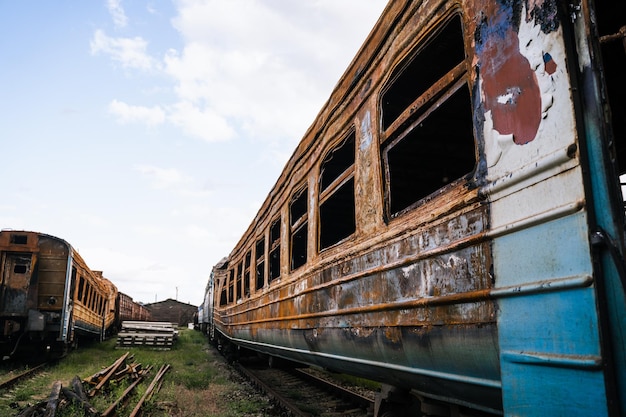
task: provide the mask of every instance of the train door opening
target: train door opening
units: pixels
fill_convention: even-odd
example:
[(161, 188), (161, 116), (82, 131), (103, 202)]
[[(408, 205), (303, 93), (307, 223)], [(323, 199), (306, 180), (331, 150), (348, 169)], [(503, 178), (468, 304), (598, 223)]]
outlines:
[(5, 254), (2, 288), (0, 299), (0, 311), (10, 315), (12, 314), (22, 316), (27, 313), (28, 305), (28, 295), (32, 272), (31, 264), (32, 262), (32, 255), (28, 255), (13, 253)]
[(603, 67), (608, 100), (611, 111), (611, 124), (616, 155), (618, 171), (620, 179), (625, 210), (626, 208), (626, 2), (620, 1), (596, 1), (596, 14), (598, 29), (600, 37)]

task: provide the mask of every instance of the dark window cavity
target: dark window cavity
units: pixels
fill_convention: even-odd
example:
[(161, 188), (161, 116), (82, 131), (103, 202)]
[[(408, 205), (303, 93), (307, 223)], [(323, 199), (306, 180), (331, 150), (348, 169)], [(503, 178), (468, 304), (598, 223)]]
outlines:
[(438, 83), (452, 69), (465, 60), (465, 52), (460, 17), (456, 16), (433, 38), (419, 48), (417, 52), (398, 68), (391, 77), (391, 83), (385, 90), (382, 96), (382, 108), (383, 130), (387, 129), (395, 120), (421, 96), (428, 91), (436, 93), (434, 97), (427, 97), (431, 100), (442, 95), (443, 91), (432, 91), (432, 86)]
[(241, 301), (242, 297), (242, 275), (243, 261), (240, 261), (238, 265), (237, 264), (236, 277), (236, 299)]
[(10, 237), (10, 242), (11, 244), (15, 244), (26, 245), (27, 243), (27, 235), (15, 234), (11, 234)]
[(78, 289), (77, 300), (81, 301), (82, 303), (83, 299), (83, 295), (85, 283), (84, 277), (80, 275), (79, 280), (79, 284)]
[(234, 269), (229, 270), (228, 289), (228, 302), (233, 304), (234, 300)]
[(308, 213), (308, 188), (304, 187), (293, 196), (290, 205), (290, 211), (291, 261), (291, 270), (294, 270), (305, 264), (307, 259)]
[(222, 289), (220, 297), (220, 306), (223, 306), (227, 304), (227, 291), (226, 286), (225, 284), (222, 288)]
[(341, 241), (354, 233), (356, 228), (355, 214), (354, 177), (355, 145), (355, 136), (352, 132), (348, 137), (332, 150), (323, 160), (320, 169), (320, 195), (319, 200), (320, 208), (319, 243), (320, 251)]
[(270, 248), (269, 259), (269, 281), (271, 282), (276, 279), (280, 277), (280, 260), (281, 238), (281, 219), (279, 218), (273, 222), (270, 228)]
[(381, 154), (383, 159), (386, 211), (388, 217), (392, 218), (418, 205), (420, 201), (447, 185), (473, 172), (476, 162), (471, 106), (460, 17), (455, 15), (428, 43), (409, 58), (409, 62), (400, 66), (382, 96), (383, 128)]
[(246, 298), (250, 296), (250, 276), (251, 256), (251, 252), (250, 250), (246, 253), (245, 257), (244, 268), (244, 284), (243, 282), (244, 287), (243, 292), (244, 290), (244, 295)]
[(257, 241), (256, 246), (255, 254), (256, 262), (256, 290), (263, 288), (265, 284), (265, 265), (264, 261), (265, 257), (265, 240), (266, 239), (262, 238)]

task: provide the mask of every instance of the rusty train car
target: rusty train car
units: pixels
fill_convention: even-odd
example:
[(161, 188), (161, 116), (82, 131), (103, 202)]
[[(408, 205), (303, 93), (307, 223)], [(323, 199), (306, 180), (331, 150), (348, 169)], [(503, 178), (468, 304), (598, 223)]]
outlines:
[(151, 321), (152, 317), (150, 310), (143, 305), (134, 301), (132, 297), (122, 292), (118, 292), (116, 302), (115, 300), (116, 310), (116, 322), (118, 330), (121, 328), (121, 323), (124, 321)]
[(423, 415), (626, 416), (626, 281), (624, 263), (624, 207), (618, 177), (626, 172), (625, 2), (526, 0), (390, 0), (372, 31), (284, 168), (253, 221), (227, 258), (213, 268), (204, 305), (208, 335), (222, 344), (381, 381), (382, 388), (376, 402), (376, 416)]
[[(65, 356), (68, 349), (77, 345), (79, 339), (103, 340), (116, 333), (122, 318), (130, 320), (149, 320), (149, 311), (118, 290), (116, 286), (99, 271), (91, 270), (77, 251), (67, 242), (62, 239), (39, 232), (2, 230), (0, 234), (0, 330), (0, 349), (3, 355), (9, 357), (16, 353), (45, 353), (53, 357)], [(124, 299), (120, 313), (120, 298)]]

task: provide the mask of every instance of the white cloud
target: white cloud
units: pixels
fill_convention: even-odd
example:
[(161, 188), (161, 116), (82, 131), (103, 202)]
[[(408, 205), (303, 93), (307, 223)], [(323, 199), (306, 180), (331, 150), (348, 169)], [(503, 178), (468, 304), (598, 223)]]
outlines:
[(323, 65), (312, 67), (313, 60), (308, 56), (315, 54), (325, 56), (331, 47), (325, 44), (320, 52), (319, 38), (324, 38), (323, 34), (293, 22), (292, 17), (279, 8), (272, 8), (261, 2), (186, 1), (182, 3), (174, 24), (186, 40), (186, 46), (179, 52), (170, 52), (165, 59), (165, 71), (176, 81), (178, 97), (183, 101), (201, 102), (210, 107), (213, 113), (222, 115), (232, 129), (253, 138), (301, 137), (330, 90), (320, 86), (319, 77), (328, 77), (328, 67)]
[(120, 123), (127, 124), (133, 122), (143, 123), (149, 126), (155, 126), (161, 124), (165, 121), (165, 113), (163, 109), (158, 106), (153, 107), (133, 106), (117, 100), (113, 100), (109, 105), (108, 112), (115, 116)]
[(113, 38), (108, 36), (101, 30), (96, 30), (90, 44), (90, 49), (93, 56), (102, 53), (109, 56), (114, 62), (118, 62), (125, 68), (132, 68), (146, 71), (158, 69), (157, 62), (147, 54), (147, 41), (140, 37), (128, 38)]
[(170, 168), (170, 169), (161, 168), (149, 165), (136, 165), (134, 169), (150, 179), (153, 187), (157, 189), (177, 189), (182, 186), (190, 184), (192, 182), (192, 178), (180, 172), (179, 170)]
[(235, 132), (226, 119), (212, 108), (208, 107), (201, 107), (189, 102), (180, 102), (173, 106), (173, 111), (169, 116), (169, 120), (174, 124), (178, 126), (189, 135), (201, 138), (209, 142), (229, 140), (235, 136)]
[(134, 233), (138, 234), (142, 236), (156, 237), (157, 236), (164, 235), (166, 232), (163, 227), (158, 226), (154, 225), (134, 225), (132, 229), (133, 229)]
[[(241, 137), (275, 142), (281, 147), (293, 148), (308, 128), (350, 60), (357, 51), (384, 5), (384, 0), (365, 2), (357, 0), (318, 0), (314, 2), (266, 1), (180, 0), (174, 3), (177, 14), (172, 20), (172, 25), (180, 34), (184, 44), (181, 48), (170, 50), (158, 60), (147, 55), (147, 42), (140, 38), (109, 38), (99, 29), (92, 40), (92, 53), (105, 53), (125, 67), (144, 70), (155, 69), (168, 76), (174, 85), (175, 99), (150, 109), (160, 108), (166, 121), (182, 130), (186, 135), (210, 142), (229, 140)], [(360, 24), (361, 32), (355, 31), (354, 19), (371, 20), (370, 24)], [(132, 119), (155, 124), (153, 118)], [(133, 105), (119, 110), (129, 112)], [(112, 2), (114, 6), (121, 8), (120, 3)]]
[(80, 213), (79, 216), (83, 224), (89, 227), (104, 226), (108, 224), (107, 220), (101, 216), (96, 214), (82, 213)]
[(195, 225), (188, 225), (185, 230), (186, 235), (190, 238), (197, 240), (205, 240), (213, 235), (205, 228), (201, 226)]
[(124, 27), (128, 24), (128, 19), (126, 15), (124, 10), (121, 5), (121, 0), (107, 0), (107, 8), (113, 19), (115, 26), (120, 27)]

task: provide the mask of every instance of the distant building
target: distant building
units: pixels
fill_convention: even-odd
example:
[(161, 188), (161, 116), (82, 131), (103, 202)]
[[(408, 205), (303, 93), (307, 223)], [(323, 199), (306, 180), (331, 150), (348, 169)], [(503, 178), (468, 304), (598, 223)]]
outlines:
[(151, 321), (160, 321), (176, 323), (181, 326), (187, 326), (188, 323), (193, 323), (195, 313), (197, 315), (198, 307), (171, 299), (166, 299), (168, 300), (147, 304), (145, 306), (151, 313)]

